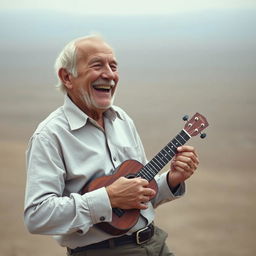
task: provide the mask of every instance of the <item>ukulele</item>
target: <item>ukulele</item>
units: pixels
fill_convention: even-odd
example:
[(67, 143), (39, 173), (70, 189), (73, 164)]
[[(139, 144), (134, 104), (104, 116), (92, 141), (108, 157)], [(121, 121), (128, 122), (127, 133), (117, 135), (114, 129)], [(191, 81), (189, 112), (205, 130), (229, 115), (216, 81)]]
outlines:
[[(104, 187), (108, 186), (121, 177), (131, 178), (140, 177), (147, 180), (149, 183), (148, 187), (155, 190), (157, 193), (158, 189), (157, 184), (154, 178), (160, 171), (173, 157), (177, 152), (177, 148), (183, 145), (192, 137), (201, 134), (200, 138), (204, 138), (206, 134), (200, 132), (203, 130), (209, 125), (205, 117), (198, 113), (197, 113), (188, 121), (188, 116), (184, 116), (182, 120), (187, 121), (184, 127), (178, 135), (173, 139), (151, 160), (145, 166), (136, 160), (126, 160), (117, 168), (115, 174), (107, 176), (104, 176), (97, 178), (83, 188), (82, 193), (89, 192)], [(140, 209), (130, 209), (126, 210), (118, 208), (112, 208), (112, 222), (103, 222), (96, 224), (97, 227), (109, 234), (114, 235), (122, 235), (129, 231), (138, 221), (140, 214)]]

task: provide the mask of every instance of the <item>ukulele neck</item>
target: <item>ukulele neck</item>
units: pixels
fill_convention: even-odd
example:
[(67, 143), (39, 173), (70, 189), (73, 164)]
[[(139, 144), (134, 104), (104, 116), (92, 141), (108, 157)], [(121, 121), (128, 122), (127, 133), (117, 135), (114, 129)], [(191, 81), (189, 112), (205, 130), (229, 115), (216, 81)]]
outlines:
[(183, 145), (192, 137), (183, 129), (180, 133), (165, 146), (158, 154), (154, 156), (152, 160), (147, 163), (144, 167), (140, 169), (136, 176), (139, 177), (143, 178), (149, 181), (151, 181), (163, 168), (173, 157), (177, 152), (177, 148)]

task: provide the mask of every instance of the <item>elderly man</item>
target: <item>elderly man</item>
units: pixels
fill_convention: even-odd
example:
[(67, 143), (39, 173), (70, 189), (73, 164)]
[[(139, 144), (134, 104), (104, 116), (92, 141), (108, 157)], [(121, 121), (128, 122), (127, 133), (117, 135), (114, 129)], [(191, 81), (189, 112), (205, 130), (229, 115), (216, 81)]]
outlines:
[[(118, 64), (112, 48), (98, 36), (89, 36), (74, 40), (63, 49), (56, 61), (56, 68), (60, 86), (65, 93), (65, 104), (49, 115), (38, 127), (29, 142), (27, 153), (27, 181), (25, 201), (25, 222), (30, 232), (36, 234), (53, 235), (61, 246), (67, 247), (68, 255), (119, 255), (171, 255), (165, 243), (167, 234), (153, 224), (155, 207), (165, 202), (173, 200), (183, 195), (185, 188), (184, 181), (192, 175), (196, 169), (199, 162), (194, 148), (190, 146), (182, 146), (177, 149), (178, 153), (172, 161), (169, 171), (155, 177), (158, 188), (158, 192), (151, 188), (147, 179), (139, 177), (130, 178), (120, 177), (108, 185), (84, 193), (83, 187), (98, 177), (114, 174), (121, 163), (129, 159), (134, 159), (145, 165), (147, 162), (142, 144), (133, 122), (121, 108), (113, 105), (113, 101), (119, 78), (118, 71)], [(140, 213), (137, 221), (125, 234), (115, 235), (99, 228), (98, 223), (111, 223), (113, 216), (113, 208), (126, 210), (138, 209)]]

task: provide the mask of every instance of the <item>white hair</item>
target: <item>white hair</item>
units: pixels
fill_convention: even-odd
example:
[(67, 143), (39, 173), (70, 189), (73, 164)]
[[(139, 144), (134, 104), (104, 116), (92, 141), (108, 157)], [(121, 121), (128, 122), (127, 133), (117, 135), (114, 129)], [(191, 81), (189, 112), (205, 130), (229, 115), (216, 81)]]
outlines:
[(64, 92), (66, 91), (66, 88), (61, 79), (59, 78), (58, 73), (61, 68), (64, 68), (74, 76), (76, 77), (77, 76), (76, 63), (76, 48), (75, 44), (77, 40), (75, 39), (66, 45), (60, 53), (55, 62), (54, 68), (58, 79), (58, 82), (56, 86), (59, 89)]
[(94, 38), (104, 40), (98, 35), (91, 35), (83, 37), (77, 38), (68, 43), (63, 49), (60, 53), (55, 62), (54, 68), (58, 79), (58, 82), (56, 86), (59, 89), (64, 92), (66, 91), (66, 87), (65, 86), (59, 77), (58, 73), (61, 68), (65, 69), (75, 77), (77, 77), (77, 70), (76, 65), (77, 51), (76, 42), (81, 41), (79, 40)]

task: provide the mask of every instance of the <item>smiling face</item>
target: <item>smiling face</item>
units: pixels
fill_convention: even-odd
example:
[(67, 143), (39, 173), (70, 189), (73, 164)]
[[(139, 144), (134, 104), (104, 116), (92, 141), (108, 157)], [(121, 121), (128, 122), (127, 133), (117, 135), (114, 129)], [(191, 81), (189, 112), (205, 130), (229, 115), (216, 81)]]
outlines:
[(76, 61), (77, 75), (76, 77), (69, 73), (68, 74), (68, 80), (65, 84), (68, 94), (74, 103), (82, 110), (91, 117), (102, 114), (105, 111), (112, 105), (116, 88), (119, 78), (117, 68), (117, 63), (112, 49), (103, 41), (97, 38), (88, 38), (80, 40), (76, 44)]

